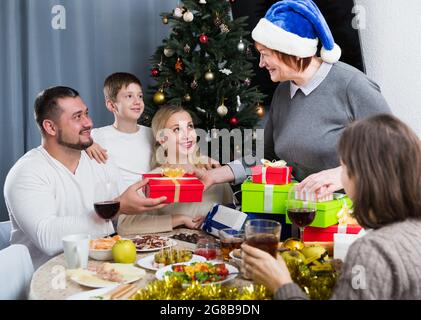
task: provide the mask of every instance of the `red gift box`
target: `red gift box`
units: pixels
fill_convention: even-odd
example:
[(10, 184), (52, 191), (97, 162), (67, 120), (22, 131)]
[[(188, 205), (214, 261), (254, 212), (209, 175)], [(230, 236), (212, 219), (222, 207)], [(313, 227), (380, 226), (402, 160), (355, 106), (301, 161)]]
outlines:
[(251, 168), (252, 174), (252, 182), (254, 183), (271, 184), (282, 185), (291, 183), (292, 166), (276, 167), (267, 167), (260, 165), (259, 166), (255, 166)]
[(305, 227), (303, 235), (303, 241), (307, 241), (310, 242), (314, 241), (321, 242), (333, 242), (333, 235), (336, 233), (357, 234), (361, 231), (362, 227), (356, 224), (350, 224), (348, 225), (344, 225), (339, 227), (339, 225), (334, 225), (326, 228), (310, 227)]
[(163, 176), (160, 174), (144, 174), (143, 177), (149, 179), (148, 184), (144, 188), (144, 193), (147, 198), (158, 198), (162, 196), (168, 197), (165, 203), (186, 202), (201, 202), (205, 185), (196, 177), (190, 174), (186, 174), (181, 177), (175, 178), (171, 178)]

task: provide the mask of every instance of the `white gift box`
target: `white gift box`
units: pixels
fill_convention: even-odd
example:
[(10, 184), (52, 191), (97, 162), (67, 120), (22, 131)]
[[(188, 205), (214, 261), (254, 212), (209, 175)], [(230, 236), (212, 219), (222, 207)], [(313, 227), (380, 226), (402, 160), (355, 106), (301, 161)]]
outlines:
[(334, 239), (334, 247), (333, 249), (334, 259), (340, 259), (344, 261), (350, 246), (351, 246), (353, 242), (365, 234), (365, 232), (363, 228), (358, 234), (352, 234), (336, 233), (333, 235)]
[(240, 211), (218, 204), (215, 204), (209, 212), (202, 225), (202, 229), (207, 232), (215, 236), (219, 237), (218, 230), (225, 228), (231, 228), (237, 230), (241, 230), (248, 216), (244, 213)]

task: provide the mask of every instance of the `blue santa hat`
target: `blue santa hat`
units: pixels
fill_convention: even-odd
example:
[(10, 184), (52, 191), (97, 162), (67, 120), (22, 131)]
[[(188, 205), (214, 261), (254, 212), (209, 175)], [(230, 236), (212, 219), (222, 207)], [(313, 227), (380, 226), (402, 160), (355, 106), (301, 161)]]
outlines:
[(316, 54), (317, 50), (318, 39), (322, 42), (321, 56), (322, 60), (329, 63), (336, 63), (339, 59), (341, 55), (341, 49), (334, 41), (332, 34), (323, 16), (317, 6), (310, 0), (284, 0), (273, 4), (266, 14), (264, 18), (261, 19), (252, 32), (252, 38), (256, 41), (269, 48), (275, 50), (302, 58), (310, 57)]

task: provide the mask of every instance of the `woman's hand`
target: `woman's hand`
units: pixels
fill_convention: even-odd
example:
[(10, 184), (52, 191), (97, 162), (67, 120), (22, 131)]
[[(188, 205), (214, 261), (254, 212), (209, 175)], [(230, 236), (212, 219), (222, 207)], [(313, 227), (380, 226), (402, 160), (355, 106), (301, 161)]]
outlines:
[(193, 218), (193, 217), (188, 216), (179, 214), (176, 214), (172, 216), (172, 222), (173, 228), (181, 225), (185, 225), (187, 228), (194, 229), (199, 229), (203, 222), (205, 217), (202, 216)]
[(322, 197), (326, 195), (334, 192), (343, 188), (341, 181), (341, 176), (342, 168), (340, 165), (339, 167), (322, 171), (311, 175), (306, 178), (300, 183), (296, 186), (298, 191), (305, 189), (310, 192), (316, 192), (318, 197)]
[(91, 159), (95, 159), (99, 164), (103, 163), (105, 164), (108, 158), (107, 151), (107, 150), (103, 148), (98, 144), (94, 142), (90, 147), (86, 149), (86, 152), (90, 158)]
[(241, 247), (242, 251), (243, 267), (247, 275), (252, 278), (256, 282), (262, 284), (266, 287), (274, 294), (281, 286), (292, 282), (290, 274), (284, 261), (281, 256), (278, 255), (277, 259), (270, 255), (269, 253), (243, 243)]

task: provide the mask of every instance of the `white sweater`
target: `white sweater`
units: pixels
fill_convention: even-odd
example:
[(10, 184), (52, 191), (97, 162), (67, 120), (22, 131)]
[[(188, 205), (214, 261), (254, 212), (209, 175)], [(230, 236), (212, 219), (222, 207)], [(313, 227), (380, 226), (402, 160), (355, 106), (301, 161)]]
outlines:
[(139, 130), (135, 133), (124, 133), (117, 130), (114, 126), (110, 125), (92, 130), (91, 134), (95, 142), (97, 143), (107, 150), (109, 161), (114, 163), (118, 167), (126, 188), (141, 179), (141, 175), (150, 171), (150, 165), (152, 152), (152, 148), (154, 141), (152, 131), (150, 128), (143, 126), (138, 126)]
[[(70, 172), (64, 165), (49, 155), (50, 154), (41, 146), (27, 152), (12, 168), (8, 174), (5, 182), (4, 193), (6, 203), (12, 224), (12, 232), (11, 243), (16, 244), (23, 244), (27, 246), (31, 254), (35, 268), (63, 250), (62, 239), (66, 235), (79, 233), (90, 234), (92, 238), (104, 236), (107, 231), (106, 222), (95, 214), (93, 206), (94, 200), (94, 188), (97, 183), (111, 179), (118, 182), (120, 191), (122, 191), (122, 183), (116, 168), (110, 164), (104, 165), (99, 164), (94, 160), (90, 160), (85, 152), (81, 152), (81, 158), (75, 173)], [(108, 231), (113, 230), (110, 222)]]

